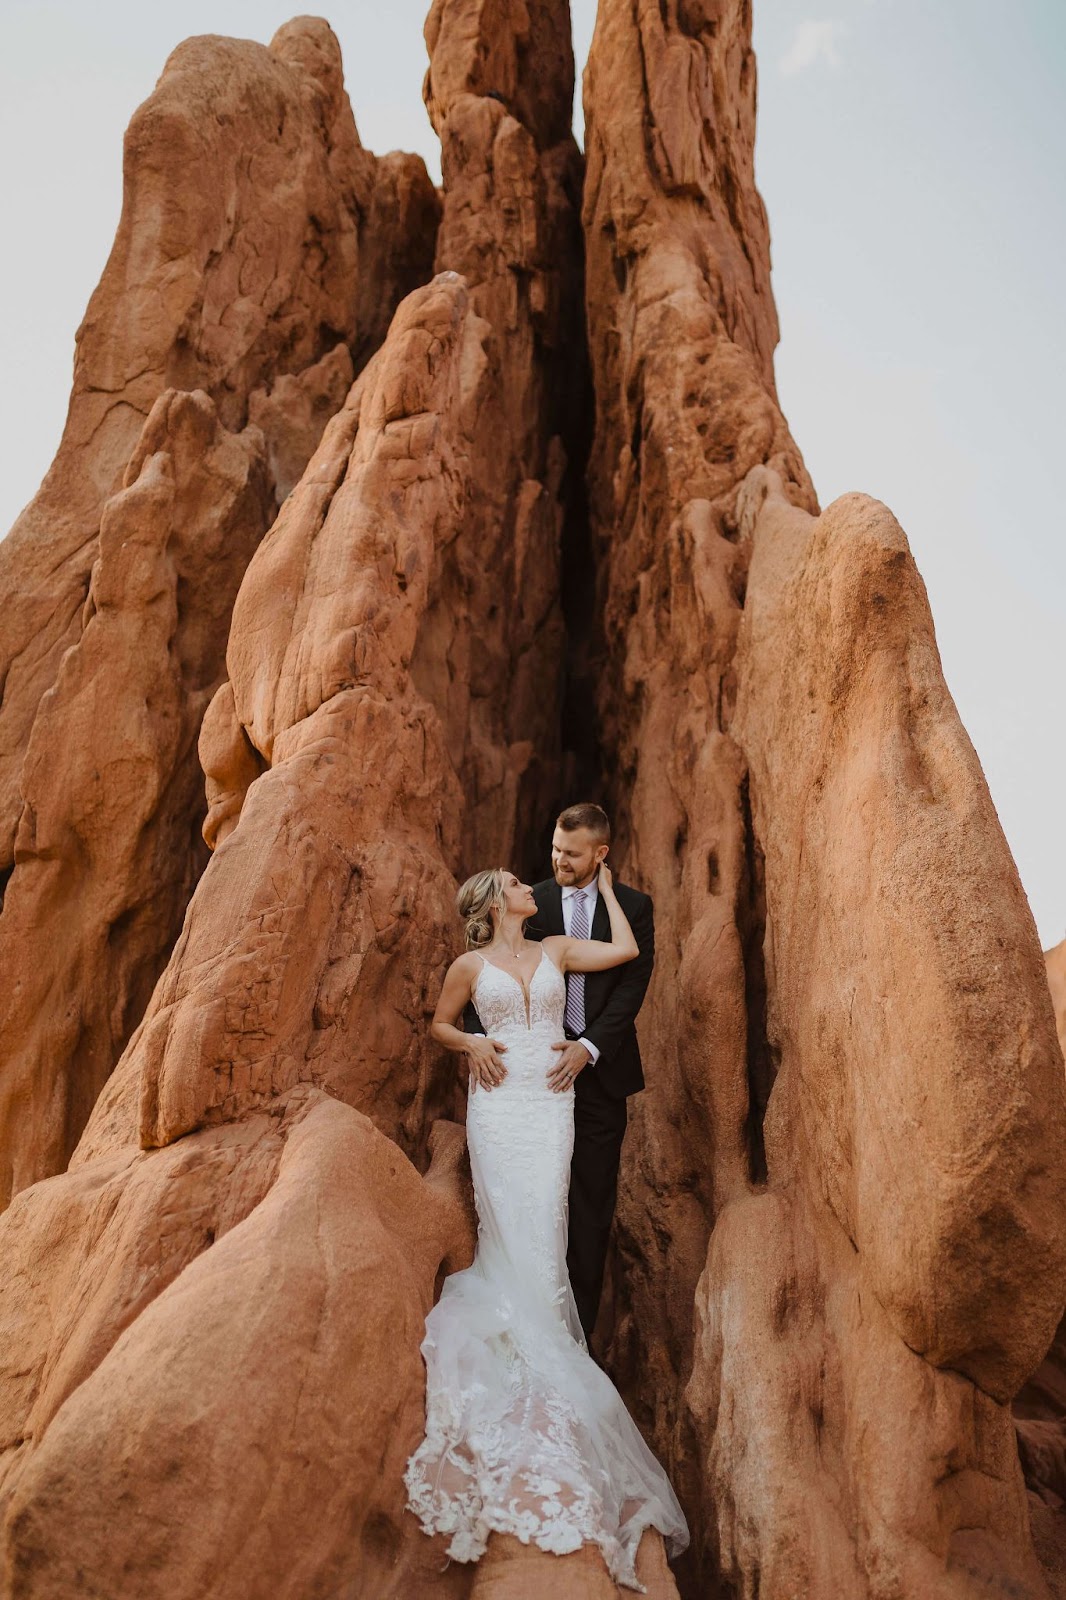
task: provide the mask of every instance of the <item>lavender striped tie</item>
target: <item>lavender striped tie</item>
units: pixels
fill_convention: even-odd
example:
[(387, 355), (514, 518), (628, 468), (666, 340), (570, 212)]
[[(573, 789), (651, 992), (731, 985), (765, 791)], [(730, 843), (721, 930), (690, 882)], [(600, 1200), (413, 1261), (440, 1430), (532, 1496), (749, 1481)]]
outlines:
[[(567, 979), (567, 995), (565, 1011), (565, 1023), (576, 1038), (583, 1033), (585, 1025), (585, 973), (570, 972)], [(585, 939), (589, 938), (589, 926), (585, 890), (577, 890), (572, 898), (572, 909), (570, 934), (572, 938)]]

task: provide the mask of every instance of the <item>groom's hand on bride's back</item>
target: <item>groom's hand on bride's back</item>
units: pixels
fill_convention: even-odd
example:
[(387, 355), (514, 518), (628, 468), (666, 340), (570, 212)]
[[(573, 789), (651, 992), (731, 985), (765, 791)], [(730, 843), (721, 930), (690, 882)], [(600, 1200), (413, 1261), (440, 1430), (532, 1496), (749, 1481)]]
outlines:
[(489, 1089), (501, 1083), (506, 1076), (506, 1070), (501, 1058), (508, 1048), (501, 1041), (489, 1038), (482, 1034), (471, 1034), (464, 1052), (467, 1057), (473, 1082), (478, 1087)]

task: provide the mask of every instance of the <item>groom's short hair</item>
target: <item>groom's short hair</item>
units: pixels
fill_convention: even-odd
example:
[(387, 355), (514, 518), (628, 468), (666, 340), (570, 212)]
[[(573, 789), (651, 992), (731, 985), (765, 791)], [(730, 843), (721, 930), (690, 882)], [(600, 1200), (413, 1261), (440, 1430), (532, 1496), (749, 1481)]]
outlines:
[(609, 844), (611, 837), (610, 823), (606, 813), (600, 806), (594, 803), (578, 803), (567, 807), (557, 817), (557, 826), (567, 832), (574, 831), (581, 828), (587, 829), (594, 837), (598, 844)]

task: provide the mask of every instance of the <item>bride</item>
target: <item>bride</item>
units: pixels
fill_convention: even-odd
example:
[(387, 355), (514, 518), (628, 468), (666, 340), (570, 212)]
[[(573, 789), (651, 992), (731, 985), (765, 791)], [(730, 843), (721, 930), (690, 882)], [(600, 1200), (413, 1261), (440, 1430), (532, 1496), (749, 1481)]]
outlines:
[[(439, 1302), (428, 1317), (422, 1351), (427, 1367), (426, 1435), (405, 1469), (408, 1503), (427, 1533), (451, 1535), (447, 1553), (462, 1562), (479, 1559), (492, 1532), (506, 1533), (560, 1555), (596, 1543), (615, 1582), (640, 1591), (634, 1563), (643, 1530), (652, 1526), (662, 1532), (671, 1556), (686, 1548), (689, 1530), (668, 1478), (644, 1442), (611, 1381), (587, 1352), (567, 1272), (567, 1200), (574, 1135), (573, 1080), (550, 1089), (546, 1080), (564, 1032), (567, 972), (595, 972), (632, 960), (639, 950), (603, 863), (597, 884), (610, 916), (611, 942), (550, 935), (538, 943), (524, 938), (523, 925), (537, 911), (531, 888), (501, 868), (482, 872), (465, 882), (457, 897), (467, 948), (447, 973), (431, 1029), (437, 1042), (470, 1058), (467, 1135), (478, 1220), (478, 1245), (473, 1265), (446, 1278)], [(472, 998), (487, 1034), (466, 1034), (456, 1024)]]

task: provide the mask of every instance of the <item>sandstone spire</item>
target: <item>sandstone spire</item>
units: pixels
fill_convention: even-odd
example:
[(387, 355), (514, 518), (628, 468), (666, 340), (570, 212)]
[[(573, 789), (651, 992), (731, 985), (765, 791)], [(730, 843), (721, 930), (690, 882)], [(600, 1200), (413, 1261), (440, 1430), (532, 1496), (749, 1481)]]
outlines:
[[(403, 1516), (402, 1463), (421, 1426), (420, 1331), (438, 1270), (469, 1253), (469, 1226), (456, 1182), (459, 1145), (433, 1117), (455, 1104), (455, 1070), (426, 1049), (425, 996), (452, 952), (454, 874), (485, 859), (506, 859), (554, 782), (561, 657), (556, 581), (566, 461), (553, 373), (581, 299), (573, 137), (445, 71), (464, 34), (446, 5), (435, 14), (434, 63), (450, 86), (433, 104), (445, 144), (445, 218), (436, 279), (406, 298), (248, 566), (232, 615), (225, 682), (214, 697), (201, 741), (213, 800), (206, 831), (216, 847), (147, 1012), (99, 1099), (68, 1173), (21, 1192), (0, 1225), (36, 1259), (58, 1237), (51, 1304), (18, 1305), (7, 1330), (16, 1365), (0, 1394), (3, 1425), (23, 1442), (7, 1462), (6, 1557), (13, 1584), (26, 1589), (39, 1569), (64, 1584), (86, 1569), (111, 1593), (202, 1594), (206, 1573), (235, 1595), (262, 1583), (273, 1594), (344, 1584), (381, 1596), (451, 1590), (437, 1552)], [(233, 1527), (253, 1519), (262, 1529), (245, 1571), (231, 1564)], [(178, 1478), (215, 1499), (218, 1515), (199, 1519), (167, 1487)], [(157, 1530), (149, 1540), (119, 1511), (134, 1485)], [(250, 1446), (268, 1464), (269, 1494), (246, 1469)], [(238, 1340), (229, 1331), (238, 1304), (257, 1307)], [(477, 226), (461, 219), (477, 191)]]
[(79, 331), (73, 390), (64, 438), (42, 489), (0, 547), (0, 580), (7, 602), (0, 617), (0, 860), (5, 890), (0, 921), (0, 961), (7, 977), (0, 1000), (0, 1197), (65, 1166), (96, 1097), (144, 1010), (207, 856), (198, 835), (204, 800), (195, 744), (204, 709), (221, 679), (232, 603), (248, 560), (369, 352), (381, 341), (397, 300), (430, 273), (438, 202), (419, 158), (395, 155), (379, 160), (361, 147), (343, 84), (337, 42), (325, 23), (304, 18), (281, 29), (269, 47), (220, 38), (192, 39), (176, 50), (126, 135), (123, 215), (112, 253)]
[(701, 1538), (692, 1567), (765, 1600), (899, 1594), (928, 1597), (982, 1592), (984, 1582), (1042, 1594), (1007, 1401), (1047, 1346), (1061, 1309), (1064, 1257), (1063, 1081), (1035, 929), (979, 768), (943, 682), (925, 595), (899, 526), (879, 503), (849, 495), (822, 514), (774, 398), (767, 230), (752, 174), (755, 74), (746, 4), (602, 0), (586, 80), (588, 305), (598, 422), (590, 470), (605, 635), (599, 704), (630, 869), (657, 894), (657, 976), (642, 1018), (658, 1074), (657, 1093), (641, 1098), (622, 1196), (612, 1355), (660, 1450), (683, 1476)]

